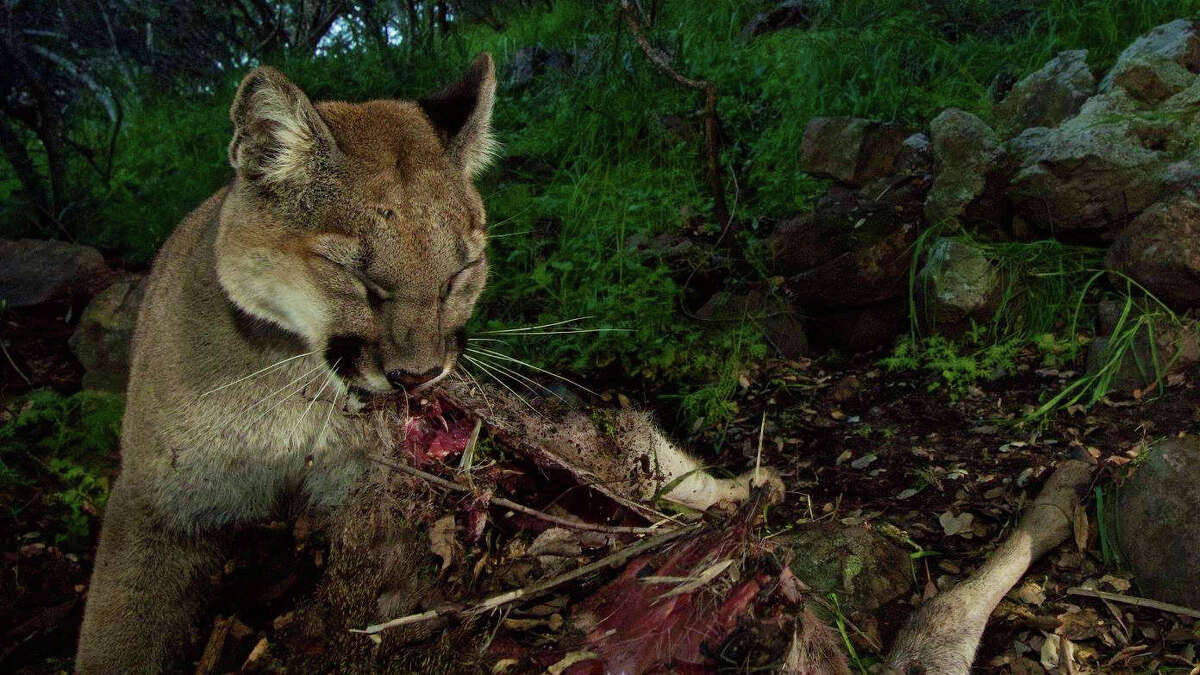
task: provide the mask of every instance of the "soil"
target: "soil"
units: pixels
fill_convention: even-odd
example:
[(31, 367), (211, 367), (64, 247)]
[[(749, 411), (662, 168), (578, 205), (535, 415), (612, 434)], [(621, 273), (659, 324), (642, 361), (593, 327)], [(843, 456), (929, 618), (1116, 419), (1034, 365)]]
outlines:
[[(685, 443), (716, 466), (738, 473), (760, 461), (781, 471), (789, 491), (785, 503), (768, 510), (766, 527), (785, 530), (793, 523), (820, 520), (905, 532), (920, 591), (870, 614), (846, 617), (855, 625), (849, 636), (867, 669), (876, 655), (867, 639), (886, 645), (922, 596), (967, 576), (1004, 535), (1060, 457), (1084, 457), (1098, 465), (1097, 481), (1117, 480), (1154, 439), (1181, 433), (1200, 433), (1197, 374), (1192, 372), (1156, 396), (1142, 400), (1111, 398), (1089, 410), (1062, 411), (1042, 426), (1022, 422), (1030, 408), (1071, 380), (1074, 373), (1040, 370), (1035, 353), (1023, 354), (1014, 374), (989, 382), (956, 401), (926, 377), (883, 370), (876, 353), (845, 359), (762, 362), (743, 373), (735, 421), (719, 428), (701, 427)], [(1077, 662), (1098, 672), (1151, 672), (1195, 667), (1200, 621), (1158, 611), (1068, 595), (1067, 590), (1090, 581), (1105, 589), (1137, 594), (1119, 568), (1105, 562), (1095, 500), (1088, 499), (1082, 532), (1035, 564), (1016, 591), (994, 613), (976, 662), (978, 672), (1043, 673), (1043, 645), (1060, 637), (1072, 641)], [(0, 498), (0, 671), (46, 673), (69, 670), (92, 562), (92, 549), (67, 553), (43, 541), (40, 534), (48, 511), (45, 486), (32, 485)], [(210, 673), (239, 669), (264, 638), (275, 652), (314, 649), (287, 628), (320, 580), (329, 550), (316, 526), (302, 519), (276, 522), (241, 533), (237, 555), (221, 577), (212, 621), (224, 643)], [(71, 390), (81, 373), (66, 349), (62, 308), (9, 316), (4, 325), (6, 347), (23, 372), (35, 385)], [(30, 387), (4, 363), (5, 399)], [(938, 518), (960, 518), (970, 513), (972, 522), (950, 535)], [(498, 646), (521, 640), (522, 635), (505, 629), (492, 636)], [(614, 401), (628, 399), (615, 389), (605, 393)], [(729, 642), (745, 638), (743, 626)]]

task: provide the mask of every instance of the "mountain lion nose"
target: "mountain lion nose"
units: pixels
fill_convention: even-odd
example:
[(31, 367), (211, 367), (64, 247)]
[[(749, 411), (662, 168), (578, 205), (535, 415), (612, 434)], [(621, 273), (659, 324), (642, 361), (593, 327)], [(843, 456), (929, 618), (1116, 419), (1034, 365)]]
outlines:
[(390, 371), (386, 374), (388, 380), (394, 387), (401, 388), (414, 388), (437, 377), (441, 372), (441, 367), (435, 367), (420, 374), (416, 374), (402, 369), (398, 369)]

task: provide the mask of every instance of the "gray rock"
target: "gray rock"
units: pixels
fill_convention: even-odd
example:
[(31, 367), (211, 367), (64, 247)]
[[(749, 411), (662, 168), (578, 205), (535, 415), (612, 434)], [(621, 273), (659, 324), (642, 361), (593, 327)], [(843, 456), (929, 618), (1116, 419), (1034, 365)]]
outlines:
[(804, 526), (795, 534), (782, 537), (780, 543), (796, 553), (791, 557), (790, 568), (797, 578), (822, 595), (836, 592), (847, 615), (856, 611), (873, 611), (900, 597), (906, 596), (913, 587), (908, 554), (894, 543), (880, 535), (861, 526), (839, 526), (826, 523), (812, 523)]
[(924, 206), (925, 218), (932, 223), (957, 219), (967, 211), (969, 205), (984, 197), (989, 183), (988, 176), (997, 166), (1002, 156), (999, 140), (995, 132), (976, 116), (958, 109), (947, 109), (930, 122), (930, 133), (934, 155), (938, 164), (938, 172)]
[(1144, 55), (1133, 57), (1120, 63), (1111, 70), (1109, 77), (1112, 86), (1123, 88), (1135, 99), (1150, 104), (1156, 104), (1184, 90), (1196, 80), (1197, 76), (1175, 61), (1159, 56)]
[(130, 364), (130, 346), (145, 285), (139, 276), (131, 275), (113, 283), (88, 304), (69, 343), (72, 352), (84, 367), (83, 388), (123, 392), (127, 383)]
[(815, 176), (833, 179), (849, 185), (860, 186), (871, 180), (892, 174), (894, 163), (902, 152), (905, 140), (910, 134), (898, 125), (859, 118), (839, 117), (820, 117), (810, 120), (803, 137), (800, 150), (800, 164), (802, 169)]
[(1119, 490), (1117, 521), (1119, 546), (1135, 574), (1135, 581), (1142, 593), (1163, 601), (1200, 609), (1200, 517), (1200, 489), (1200, 436), (1167, 439), (1156, 446), (1145, 460), (1135, 465), (1133, 477)]
[(1200, 306), (1200, 202), (1186, 195), (1175, 195), (1148, 208), (1135, 218), (1119, 235), (1109, 250), (1107, 261), (1108, 267), (1133, 279), (1163, 301), (1180, 309)]
[(50, 240), (21, 239), (17, 240), (0, 240), (0, 299), (9, 307), (23, 307), (57, 301), (75, 302), (83, 300), (100, 291), (111, 281), (112, 273), (99, 252), (95, 248)]
[(998, 271), (980, 247), (956, 239), (940, 238), (931, 246), (925, 264), (919, 272), (916, 280), (921, 316), (931, 329), (944, 333), (956, 333), (968, 327), (970, 319), (985, 321), (994, 314), (1002, 291), (1002, 280)]
[(1200, 72), (1200, 30), (1194, 21), (1186, 19), (1177, 20), (1158, 26), (1132, 43), (1122, 52), (1113, 68), (1100, 84), (1100, 92), (1108, 92), (1115, 86), (1114, 77), (1121, 72), (1125, 64), (1138, 58), (1165, 59), (1176, 63), (1192, 73)]
[(1086, 63), (1087, 50), (1073, 50), (1061, 52), (1040, 69), (1017, 82), (1002, 101), (994, 107), (999, 129), (1008, 137), (1024, 129), (1032, 127), (1053, 127), (1077, 113), (1085, 100), (1095, 92), (1096, 81)]
[(1015, 215), (1041, 233), (1074, 240), (1107, 241), (1139, 213), (1159, 198), (1163, 188), (1167, 152), (1155, 148), (1162, 147), (1173, 123), (1141, 116), (1138, 102), (1119, 89), (1111, 93), (1094, 96), (1085, 103), (1079, 114), (1053, 129), (1035, 128), (1024, 131), (1005, 146), (1020, 167), (1006, 191)]

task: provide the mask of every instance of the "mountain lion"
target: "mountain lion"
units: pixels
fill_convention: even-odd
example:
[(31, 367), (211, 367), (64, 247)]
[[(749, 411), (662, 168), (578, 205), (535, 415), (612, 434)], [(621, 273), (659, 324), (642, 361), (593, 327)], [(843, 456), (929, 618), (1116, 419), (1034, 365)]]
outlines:
[[(205, 583), (221, 566), (223, 536), (232, 526), (268, 519), (283, 496), (301, 498), (308, 507), (328, 512), (341, 504), (362, 472), (370, 447), (367, 423), (354, 410), (364, 397), (425, 389), (451, 372), (465, 343), (463, 330), (487, 277), (485, 213), (474, 182), (494, 152), (490, 121), (496, 85), (493, 61), (483, 53), (461, 80), (423, 101), (312, 102), (277, 70), (258, 67), (241, 82), (230, 112), (235, 132), (228, 153), (236, 177), (183, 220), (155, 259), (133, 339), (131, 374), (121, 440), (122, 468), (108, 501), (75, 664), (80, 673), (155, 673), (171, 667), (198, 639), (196, 622), (204, 607)], [(632, 464), (660, 467), (658, 485), (677, 479), (666, 497), (702, 508), (721, 498), (745, 498), (749, 479), (713, 480), (692, 459), (664, 441), (645, 417), (629, 416), (630, 452), (658, 454), (653, 463), (631, 457)]]

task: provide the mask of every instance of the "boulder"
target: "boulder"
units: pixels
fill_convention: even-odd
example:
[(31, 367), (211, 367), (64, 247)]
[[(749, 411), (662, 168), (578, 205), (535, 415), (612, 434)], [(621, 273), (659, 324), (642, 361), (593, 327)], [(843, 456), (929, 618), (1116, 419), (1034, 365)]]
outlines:
[(1195, 81), (1197, 76), (1175, 61), (1159, 56), (1137, 56), (1121, 63), (1114, 67), (1109, 76), (1113, 86), (1122, 88), (1138, 101), (1150, 104), (1156, 104), (1182, 91)]
[(902, 151), (905, 140), (910, 134), (898, 125), (859, 118), (839, 117), (820, 117), (810, 120), (803, 137), (800, 150), (800, 167), (814, 176), (833, 179), (848, 185), (860, 186), (871, 180), (892, 174), (895, 163)]
[(956, 334), (968, 328), (970, 320), (987, 321), (995, 313), (1002, 291), (1002, 280), (998, 271), (979, 246), (958, 239), (940, 238), (930, 248), (926, 262), (917, 275), (916, 286), (922, 320), (933, 330), (946, 334)]
[(138, 313), (144, 293), (144, 283), (139, 276), (131, 275), (116, 281), (89, 302), (69, 343), (72, 352), (84, 367), (83, 388), (123, 392), (127, 383), (130, 364), (130, 347)]
[(1163, 151), (1164, 137), (1176, 123), (1145, 118), (1139, 114), (1138, 104), (1120, 89), (1110, 94), (1094, 96), (1085, 103), (1079, 114), (1053, 129), (1039, 127), (1026, 130), (1005, 145), (1019, 168), (1006, 191), (1015, 216), (1035, 230), (1069, 240), (1091, 242), (1108, 241), (1140, 212), (1157, 200), (1162, 192), (1168, 155)]
[(1071, 50), (1060, 53), (1038, 70), (1017, 82), (994, 110), (999, 129), (1007, 136), (1011, 136), (1026, 128), (1035, 127), (1052, 127), (1076, 114), (1086, 99), (1095, 92), (1096, 81), (1086, 63), (1087, 50)]
[(811, 8), (809, 3), (803, 0), (790, 0), (779, 4), (767, 12), (762, 12), (753, 17), (742, 32), (743, 39), (747, 39), (789, 28), (807, 29), (811, 24)]
[(0, 240), (0, 300), (10, 308), (31, 306), (49, 302), (80, 302), (100, 291), (111, 282), (112, 274), (100, 253), (95, 248), (50, 240), (21, 239), (17, 240)]
[[(834, 267), (858, 260), (864, 261), (863, 275), (870, 278), (881, 257), (891, 250), (886, 242), (897, 238), (907, 241), (914, 236), (922, 222), (923, 202), (930, 182), (927, 173), (913, 176), (900, 176), (878, 179), (860, 190), (834, 184), (816, 203), (813, 213), (795, 217), (780, 224), (768, 242), (775, 273), (796, 279), (798, 297), (807, 299), (819, 291), (808, 292), (802, 288), (812, 283), (823, 283), (827, 275), (841, 273)], [(834, 296), (816, 300), (819, 305), (830, 306), (865, 303), (845, 300), (845, 288)], [(857, 278), (843, 277), (842, 283)], [(836, 266), (822, 271), (827, 264)], [(895, 297), (890, 291), (884, 297)]]
[(789, 567), (797, 578), (822, 596), (835, 593), (847, 614), (857, 611), (874, 611), (892, 601), (909, 594), (913, 584), (908, 554), (894, 543), (881, 535), (861, 526), (843, 526), (826, 523), (811, 523), (799, 528), (799, 532), (780, 538), (780, 545), (792, 553)]
[(813, 268), (829, 260), (843, 251), (834, 238), (830, 237), (825, 229), (815, 224), (812, 214), (808, 213), (794, 216), (778, 224), (767, 240), (767, 245), (771, 269), (784, 275)]
[(1125, 559), (1132, 569), (1140, 592), (1162, 601), (1200, 609), (1200, 517), (1200, 489), (1200, 436), (1186, 436), (1182, 438), (1169, 438), (1150, 450), (1144, 461), (1135, 463), (1133, 476), (1120, 488), (1116, 518), (1118, 540)]
[(947, 109), (930, 122), (930, 133), (934, 155), (938, 165), (938, 172), (924, 205), (925, 218), (932, 223), (953, 220), (962, 220), (974, 222), (995, 222), (1003, 219), (1005, 210), (1003, 190), (1007, 177), (1002, 161), (1004, 155), (996, 133), (976, 116), (958, 109)]
[(1131, 278), (1164, 302), (1180, 309), (1200, 306), (1200, 203), (1192, 196), (1177, 194), (1148, 208), (1135, 218), (1120, 233), (1108, 251), (1107, 267)]
[(900, 225), (893, 231), (871, 243), (842, 254), (815, 268), (792, 275), (784, 283), (785, 292), (795, 305), (806, 309), (813, 308), (829, 309), (834, 308), (861, 307), (903, 296), (907, 290), (907, 277), (912, 255), (911, 248), (919, 232), (918, 226), (910, 223)]
[(1123, 71), (1126, 64), (1140, 58), (1172, 61), (1193, 73), (1200, 73), (1200, 29), (1195, 21), (1187, 19), (1178, 19), (1171, 22), (1158, 26), (1129, 45), (1119, 56), (1117, 62), (1100, 84), (1100, 92), (1107, 92), (1119, 84), (1113, 80)]

